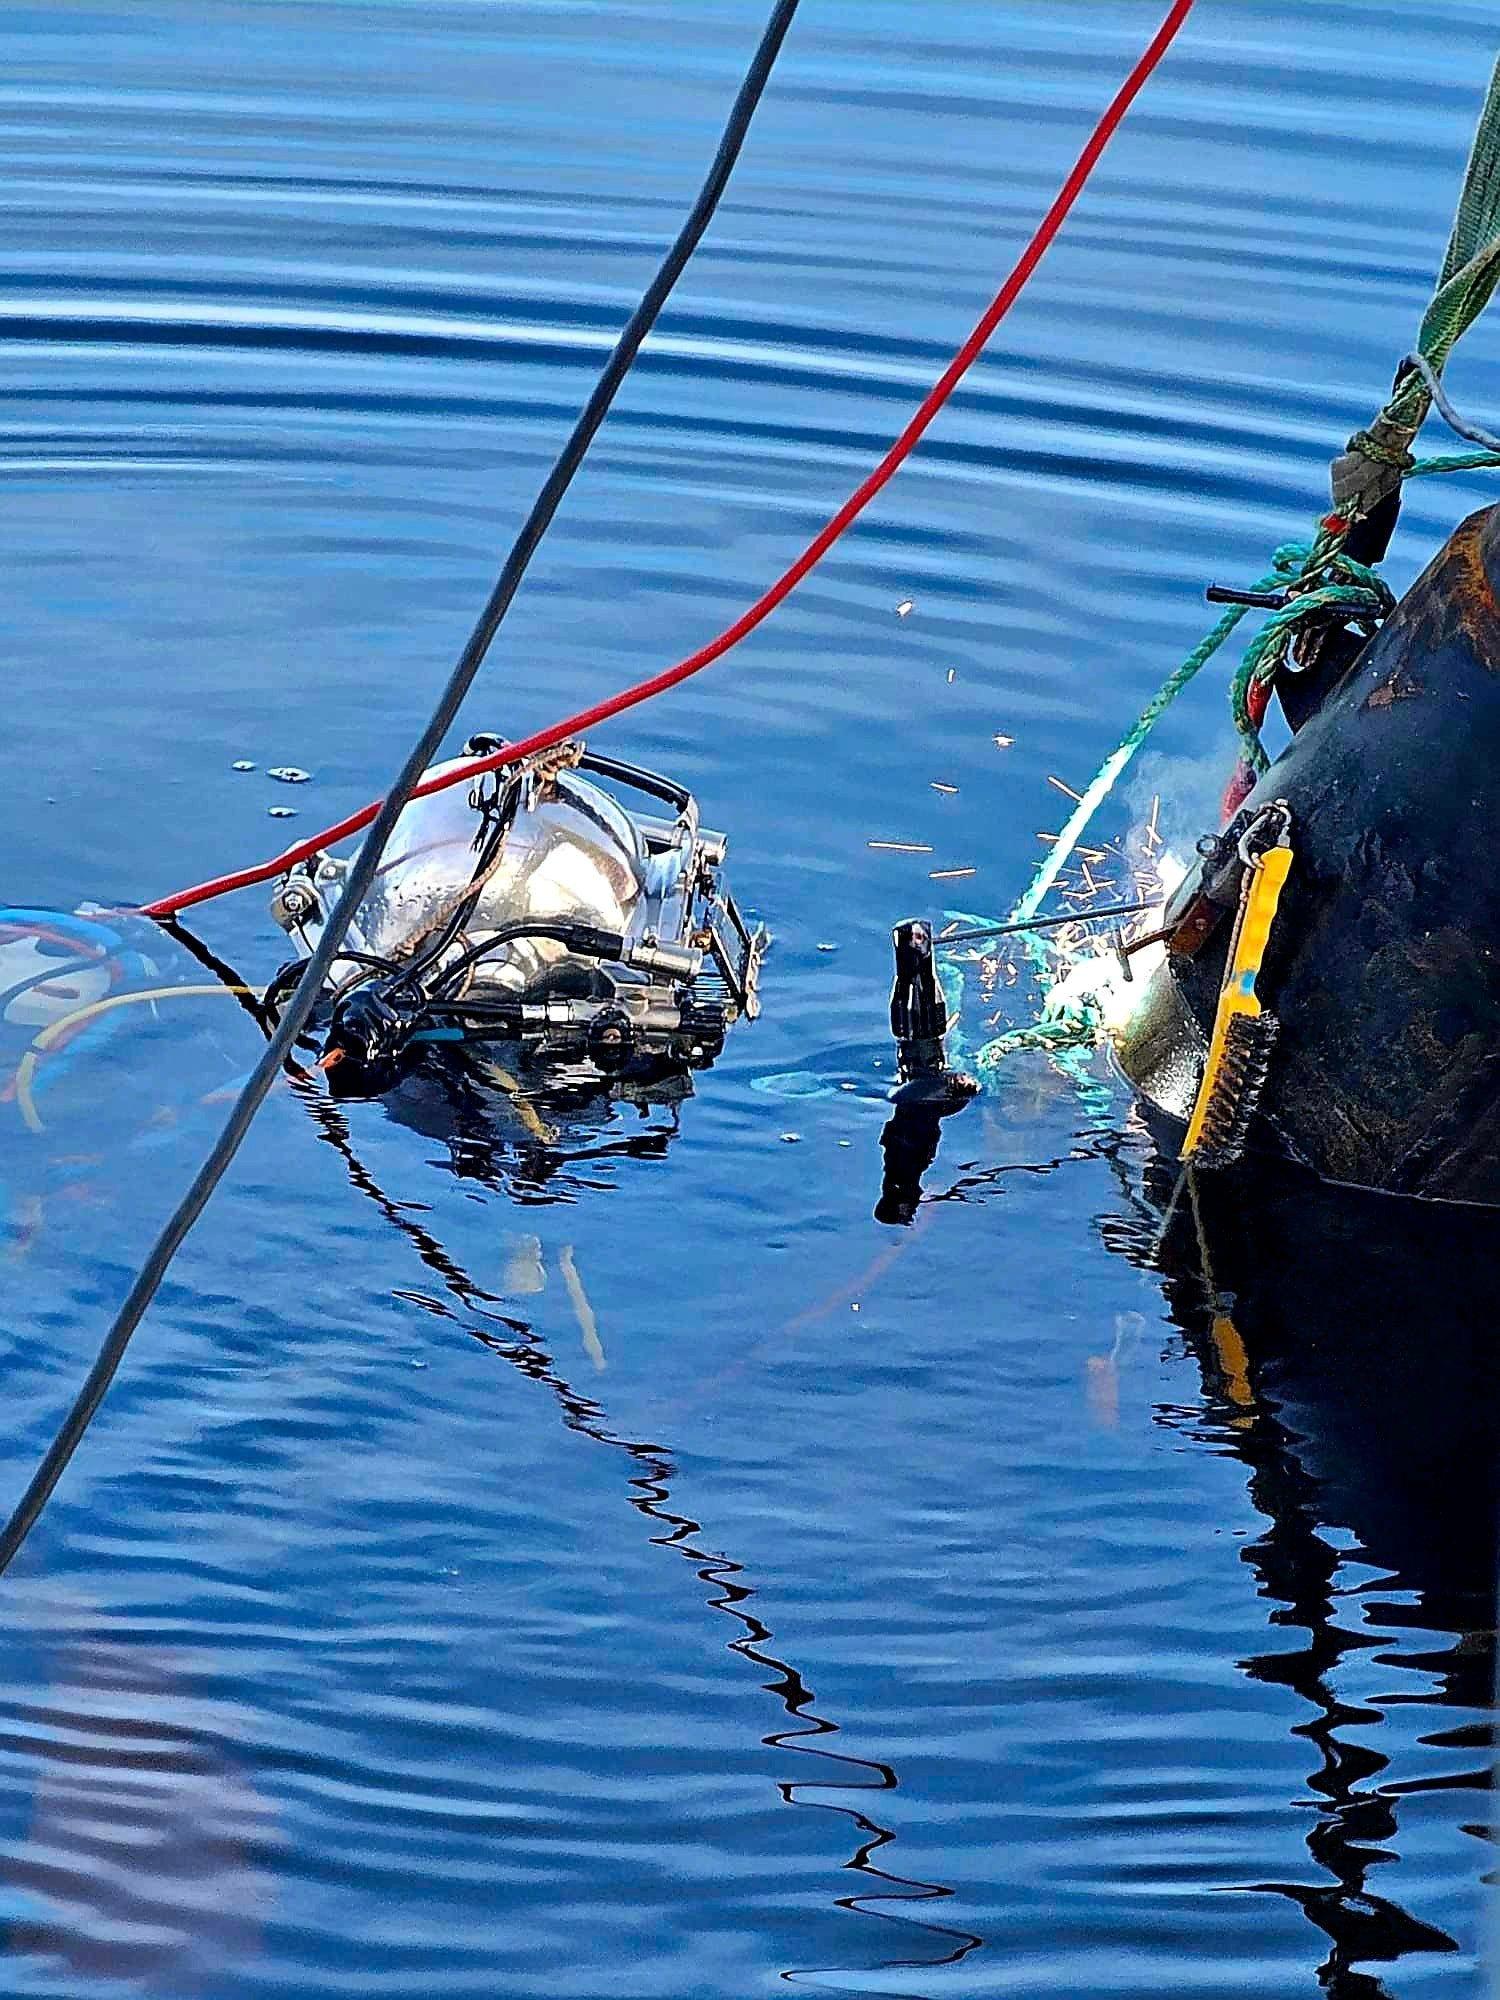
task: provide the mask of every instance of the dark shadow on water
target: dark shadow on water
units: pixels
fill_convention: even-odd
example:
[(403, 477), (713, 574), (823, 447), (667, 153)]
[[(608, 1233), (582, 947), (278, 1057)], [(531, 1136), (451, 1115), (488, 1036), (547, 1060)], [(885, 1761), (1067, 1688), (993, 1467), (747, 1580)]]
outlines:
[[(1436, 1791), (1472, 1791), (1476, 1900), (1489, 1863), (1500, 1529), (1500, 1349), (1493, 1326), (1500, 1289), (1500, 1232), (1494, 1212), (1369, 1195), (1266, 1164), (1222, 1176), (1181, 1176), (1175, 1159), (1115, 1130), (1086, 1133), (1069, 1157), (1105, 1159), (1118, 1181), (1124, 1205), (1097, 1219), (1104, 1246), (1159, 1278), (1166, 1307), (1202, 1372), (1205, 1404), (1159, 1408), (1156, 1420), (1243, 1464), (1250, 1497), (1268, 1525), (1240, 1554), (1253, 1571), (1274, 1632), (1302, 1637), (1239, 1662), (1248, 1679), (1290, 1690), (1308, 1711), (1294, 1729), (1318, 1760), (1307, 1781), (1309, 1880), (1247, 1882), (1230, 1891), (1286, 1897), (1330, 1942), (1316, 1977), (1330, 2000), (1391, 2000), (1386, 1986), (1362, 1967), (1462, 1949), (1457, 1940), (1376, 1891), (1380, 1868), (1397, 1860), (1401, 1800)], [(1467, 1768), (1431, 1777), (1383, 1778), (1392, 1760), (1371, 1742), (1353, 1738), (1411, 1705), (1463, 1711), (1461, 1724), (1423, 1732), (1421, 1746), (1473, 1758)], [(926, 1148), (902, 1195), (920, 1222), (939, 1202), (984, 1202), (1012, 1175), (1054, 1172), (1064, 1161), (970, 1168), (928, 1194), (919, 1185), (933, 1158)], [(1334, 1684), (1341, 1665), (1364, 1652), (1382, 1667), (1423, 1676), (1423, 1686), (1352, 1703)], [(1353, 1588), (1340, 1574), (1351, 1557), (1378, 1576)], [(1450, 1640), (1433, 1648), (1391, 1642), (1405, 1630)], [(1374, 1632), (1342, 1622), (1351, 1604), (1367, 1611)]]
[[(1274, 1632), (1301, 1638), (1240, 1662), (1248, 1678), (1291, 1690), (1308, 1711), (1296, 1728), (1317, 1759), (1308, 1781), (1310, 1879), (1242, 1885), (1292, 1900), (1330, 1940), (1318, 1981), (1333, 2000), (1387, 2000), (1383, 1982), (1360, 1968), (1460, 1948), (1455, 1940), (1377, 1892), (1380, 1869), (1397, 1858), (1401, 1800), (1430, 1790), (1472, 1790), (1476, 1805), (1466, 1832), (1487, 1844), (1492, 1731), (1488, 1721), (1494, 1690), (1500, 1364), (1493, 1325), (1500, 1286), (1500, 1233), (1491, 1214), (1334, 1190), (1297, 1174), (1260, 1168), (1232, 1179), (1196, 1175), (1173, 1208), (1176, 1168), (1153, 1156), (1142, 1173), (1123, 1147), (1113, 1157), (1130, 1209), (1100, 1219), (1106, 1245), (1159, 1274), (1168, 1310), (1201, 1367), (1208, 1409), (1162, 1410), (1160, 1420), (1241, 1461), (1266, 1530), (1240, 1552), (1253, 1571)], [(1416, 1704), (1465, 1710), (1460, 1727), (1423, 1732), (1422, 1746), (1473, 1756), (1462, 1772), (1397, 1781), (1369, 1732), (1391, 1709)], [(1352, 1703), (1334, 1684), (1342, 1664), (1364, 1651), (1380, 1666), (1423, 1676), (1423, 1686)], [(1354, 1590), (1339, 1575), (1350, 1555), (1381, 1574)], [(1390, 1643), (1403, 1628), (1444, 1637), (1436, 1647)], [(1343, 1620), (1361, 1604), (1379, 1635)], [(1489, 1857), (1476, 1849), (1476, 1885)]]

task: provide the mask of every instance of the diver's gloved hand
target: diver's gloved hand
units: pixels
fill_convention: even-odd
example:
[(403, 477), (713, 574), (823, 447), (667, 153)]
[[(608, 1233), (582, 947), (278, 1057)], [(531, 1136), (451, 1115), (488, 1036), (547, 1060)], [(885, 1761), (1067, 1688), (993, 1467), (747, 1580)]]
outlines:
[(946, 1004), (937, 978), (931, 925), (921, 919), (902, 922), (893, 931), (895, 973), (890, 1002), (890, 1020), (897, 1047), (899, 1082), (889, 1095), (895, 1111), (880, 1139), (885, 1161), (881, 1195), (874, 1216), (881, 1222), (905, 1225), (912, 1221), (921, 1197), (921, 1177), (936, 1157), (942, 1119), (963, 1108), (979, 1091), (977, 1079), (947, 1068), (945, 1042), (949, 1023)]

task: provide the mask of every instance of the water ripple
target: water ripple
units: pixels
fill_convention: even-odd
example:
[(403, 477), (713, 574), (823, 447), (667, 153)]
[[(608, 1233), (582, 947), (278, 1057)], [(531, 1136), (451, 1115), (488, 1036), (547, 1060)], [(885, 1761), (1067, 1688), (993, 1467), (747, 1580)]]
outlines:
[[(619, 726), (610, 746), (683, 775), (731, 838), (734, 885), (777, 931), (762, 1018), (676, 1108), (581, 1107), (552, 1148), (498, 1115), (472, 1131), (440, 1104), (350, 1107), (279, 1092), (204, 1223), (14, 1580), (0, 1674), (0, 1808), (7, 1991), (36, 2000), (692, 1996), (807, 1990), (915, 1996), (1311, 1993), (1376, 2000), (1474, 1994), (1494, 1579), (1462, 1533), (1414, 1534), (1378, 1434), (1349, 1474), (1349, 1396), (1308, 1397), (1274, 1355), (1250, 1357), (1265, 1396), (1246, 1420), (1189, 1279), (1162, 1272), (1139, 1134), (1103, 1129), (1040, 1062), (950, 1127), (915, 1230), (877, 1230), (890, 923), (941, 901), (928, 870), (966, 863), (965, 903), (1003, 908), (1075, 782), (1203, 627), (1202, 584), (1247, 576), (1321, 508), (1329, 453), (1372, 412), (1427, 296), (1491, 49), (1489, 0), (1317, 0), (1204, 4), (1020, 304), (900, 479), (732, 663)], [(363, 802), (385, 781), (486, 591), (496, 560), (691, 192), (759, 23), (754, 0), (153, 1), (130, 9), (11, 6), (0, 100), (0, 468), (8, 482), (6, 852), (15, 894), (52, 906), (167, 887), (270, 846), (268, 765), (308, 768), (306, 826)], [(780, 570), (883, 449), (983, 307), (1148, 27), (1145, 0), (932, 0), (920, 10), (805, 8), (726, 204), (549, 536), (473, 707), (472, 727), (539, 722), (701, 643)], [(19, 1488), (146, 1243), (208, 1142), (212, 1097), (254, 1057), (236, 1026), (181, 1021), (119, 1035), (60, 1096), (55, 1140), (0, 1126), (10, 1492)], [(1222, 690), (1203, 683), (1166, 722), (1148, 784), (1192, 836), (1225, 757)], [(1390, 567), (1399, 583), (1484, 486), (1414, 492)], [(253, 897), (213, 914), (214, 949), (265, 970), (282, 942)], [(1493, 333), (1481, 326), (1453, 366), (1465, 406), (1500, 408)]]

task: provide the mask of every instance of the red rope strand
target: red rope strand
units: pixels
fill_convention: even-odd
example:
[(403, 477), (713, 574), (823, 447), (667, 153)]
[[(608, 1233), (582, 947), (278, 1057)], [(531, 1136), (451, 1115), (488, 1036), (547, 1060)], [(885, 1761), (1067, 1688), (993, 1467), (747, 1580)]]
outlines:
[[(1195, 0), (1176, 0), (1097, 124), (1053, 202), (1000, 290), (884, 457), (782, 575), (715, 639), (673, 666), (490, 755), (470, 761), (414, 788), (417, 799), (484, 772), (516, 763), (607, 721), (687, 680), (721, 658), (767, 618), (826, 553), (905, 462), (1026, 285), (1085, 186), (1102, 153), (1187, 18)], [(212, 879), (144, 906), (144, 913), (161, 919), (235, 890), (267, 881), (367, 827), (380, 809), (379, 800), (290, 847), (271, 860)]]

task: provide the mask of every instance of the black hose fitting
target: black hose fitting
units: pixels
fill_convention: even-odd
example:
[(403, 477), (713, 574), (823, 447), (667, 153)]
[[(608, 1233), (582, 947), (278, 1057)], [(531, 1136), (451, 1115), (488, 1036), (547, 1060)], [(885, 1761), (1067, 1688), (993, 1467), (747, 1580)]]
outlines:
[(323, 1059), (328, 1068), (331, 1087), (336, 1077), (340, 1096), (389, 1088), (412, 1036), (427, 1014), (427, 997), (415, 989), (403, 989), (397, 981), (361, 985), (338, 1002), (332, 1014)]
[(892, 1093), (893, 1104), (921, 1106), (943, 1115), (961, 1108), (979, 1091), (976, 1079), (948, 1069), (944, 1043), (949, 1024), (946, 1005), (936, 975), (931, 925), (923, 920), (907, 920), (893, 929), (895, 973), (890, 1002), (891, 1030), (897, 1044), (900, 1083)]

